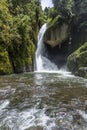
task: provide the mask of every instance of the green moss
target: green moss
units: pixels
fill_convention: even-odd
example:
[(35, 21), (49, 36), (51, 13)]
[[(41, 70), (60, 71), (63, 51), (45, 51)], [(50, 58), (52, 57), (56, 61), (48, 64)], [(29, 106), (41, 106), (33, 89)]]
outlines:
[[(85, 67), (87, 67), (87, 42), (85, 43), (78, 49), (72, 54), (69, 56), (68, 61), (68, 66), (69, 68), (73, 73), (78, 75), (79, 73), (80, 68)], [(86, 77), (86, 76), (85, 75), (85, 77)]]
[(11, 74), (13, 71), (13, 69), (9, 59), (8, 52), (6, 50), (2, 50), (1, 52), (0, 50), (0, 74)]
[(50, 21), (47, 26), (47, 29), (44, 35), (44, 42), (47, 44), (51, 45), (51, 47), (53, 47), (57, 45), (61, 46), (61, 44), (68, 40), (70, 33), (70, 29), (68, 24), (64, 21), (63, 22), (63, 18), (59, 15), (58, 16)]
[(79, 62), (79, 68), (82, 67), (86, 67), (87, 65), (87, 51), (82, 52), (80, 53), (78, 58)]
[(87, 78), (87, 67), (80, 67), (78, 73), (78, 75), (82, 77)]
[(75, 53), (78, 58), (79, 56), (79, 55), (85, 51), (87, 51), (87, 42), (85, 43), (78, 49), (77, 49)]
[(33, 65), (33, 61), (35, 49), (35, 44), (32, 42), (27, 43), (29, 44), (24, 44), (26, 43), (21, 44), (20, 48), (17, 49), (17, 46), (16, 49), (14, 45), (14, 48), (12, 50), (10, 49), (12, 51), (8, 52), (10, 53), (10, 60), (12, 64), (14, 71), (14, 73), (21, 73), (25, 71), (32, 71), (32, 69), (31, 69)]
[(50, 22), (48, 22), (48, 26), (47, 30), (51, 28), (53, 28), (58, 25), (59, 21), (61, 18), (61, 16), (59, 15), (54, 18), (56, 19), (50, 19)]

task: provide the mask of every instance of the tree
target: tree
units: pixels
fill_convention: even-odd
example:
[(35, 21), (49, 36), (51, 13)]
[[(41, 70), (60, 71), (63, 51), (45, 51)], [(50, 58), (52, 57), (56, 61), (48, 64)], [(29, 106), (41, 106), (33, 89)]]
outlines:
[(71, 21), (69, 22), (71, 22), (75, 25), (77, 26), (77, 24), (79, 28), (82, 28), (87, 29), (85, 28), (87, 25), (87, 0), (81, 1), (83, 0), (52, 0), (53, 3), (55, 8), (57, 11), (57, 16), (59, 14), (63, 17), (68, 18), (66, 19)]
[(44, 22), (44, 15), (42, 10), (41, 5), (39, 0), (1, 0), (0, 3), (0, 49), (2, 45), (3, 47), (3, 49), (6, 50), (12, 65), (14, 70), (14, 72), (22, 72), (23, 70), (23, 68), (25, 68), (30, 65), (31, 67), (33, 63), (33, 61), (35, 48), (37, 36), (39, 29), (42, 25)]
[(72, 17), (73, 15), (73, 9), (74, 1), (72, 0), (52, 0), (53, 3), (55, 8), (56, 8), (56, 9), (58, 13), (59, 14), (66, 17)]
[(4, 0), (1, 0), (0, 3), (0, 43), (4, 45), (4, 43), (7, 47), (9, 43), (10, 45), (12, 36), (11, 32), (11, 28), (10, 25), (12, 25), (12, 15), (11, 17), (10, 13), (8, 9), (8, 5), (6, 1), (7, 0), (2, 1)]
[(80, 28), (86, 29), (87, 27), (87, 0), (81, 1), (83, 0), (77, 0), (79, 1), (74, 0), (74, 13), (75, 15), (74, 20), (74, 24), (78, 24), (79, 25), (79, 29)]

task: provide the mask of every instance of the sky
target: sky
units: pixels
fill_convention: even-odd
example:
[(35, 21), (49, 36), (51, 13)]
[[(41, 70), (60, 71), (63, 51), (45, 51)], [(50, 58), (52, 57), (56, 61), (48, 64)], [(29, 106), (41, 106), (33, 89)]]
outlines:
[(42, 9), (44, 10), (46, 6), (47, 7), (52, 7), (53, 5), (51, 0), (41, 0)]

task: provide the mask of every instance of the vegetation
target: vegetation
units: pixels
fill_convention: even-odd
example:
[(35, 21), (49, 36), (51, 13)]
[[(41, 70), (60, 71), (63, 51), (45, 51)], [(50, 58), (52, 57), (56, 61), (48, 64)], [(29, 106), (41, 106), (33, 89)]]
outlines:
[[(7, 74), (7, 73), (16, 72), (21, 72), (24, 70), (28, 69), (29, 72), (33, 63), (34, 53), (37, 36), (39, 29), (42, 25), (44, 22), (44, 15), (39, 0), (0, 0), (0, 50), (2, 47), (3, 52), (0, 52), (0, 61), (1, 63), (2, 61), (3, 65), (0, 64), (0, 73), (4, 73), (3, 72)], [(9, 63), (12, 68), (10, 69), (14, 71), (6, 71), (4, 70), (5, 66), (4, 62), (6, 62), (7, 65), (9, 60)], [(4, 61), (4, 58), (1, 58), (4, 53), (8, 59)]]
[[(16, 72), (16, 73), (26, 71), (24, 70), (30, 71), (32, 70), (34, 55), (37, 38), (37, 35), (40, 28), (45, 21), (48, 20), (49, 26), (54, 26), (53, 23), (55, 24), (57, 23), (59, 24), (63, 22), (67, 23), (69, 25), (72, 32), (70, 37), (72, 37), (74, 39), (73, 33), (74, 35), (75, 33), (74, 27), (75, 28), (77, 32), (76, 33), (79, 31), (86, 37), (87, 31), (87, 0), (81, 1), (83, 0), (52, 0), (54, 7), (50, 8), (45, 8), (44, 12), (43, 13), (40, 1), (41, 0), (0, 0), (0, 74), (7, 74), (11, 73)], [(84, 40), (81, 41), (84, 43)], [(86, 42), (86, 38), (82, 38), (85, 39)], [(79, 43), (74, 43), (77, 44)]]
[(0, 74), (9, 74), (13, 72), (12, 66), (9, 59), (8, 52), (6, 51), (7, 50), (1, 47), (0, 48)]
[(85, 30), (85, 26), (87, 29), (87, 0), (81, 1), (83, 0), (77, 0), (79, 1), (75, 0), (65, 0), (67, 1), (63, 0), (52, 0), (54, 5), (54, 7), (57, 13), (55, 14), (59, 15), (59, 14), (63, 16), (61, 17), (65, 18), (62, 20), (66, 19), (67, 21), (68, 22), (74, 25), (74, 26), (78, 26), (78, 28), (83, 30), (84, 28)]
[(85, 73), (86, 72), (84, 76), (87, 77), (87, 57), (86, 59), (87, 55), (87, 42), (85, 43), (78, 49), (72, 54), (69, 56), (68, 62), (68, 66), (69, 68), (74, 74), (79, 75), (79, 71), (80, 73), (82, 71), (82, 67), (84, 71), (85, 69)]
[[(68, 43), (70, 43), (69, 47), (70, 51), (69, 49), (70, 52), (68, 52), (70, 56), (69, 55), (68, 62), (68, 66), (70, 70), (71, 71), (75, 74), (80, 75), (79, 72), (81, 73), (81, 76), (84, 72), (84, 76), (82, 77), (87, 77), (87, 60), (84, 58), (87, 57), (87, 0), (81, 1), (83, 0), (52, 0), (54, 7), (51, 9), (47, 8), (49, 9), (44, 10), (48, 13), (48, 17), (51, 19), (48, 25), (48, 29), (52, 31), (52, 28), (51, 30), (50, 26), (55, 27), (55, 25), (57, 29), (57, 25), (61, 25), (62, 23), (66, 23), (69, 27), (70, 32), (69, 37), (70, 41), (67, 42), (67, 47), (68, 45)], [(82, 60), (85, 59), (84, 61)], [(85, 70), (84, 68), (85, 66)], [(73, 52), (75, 53), (72, 53)]]

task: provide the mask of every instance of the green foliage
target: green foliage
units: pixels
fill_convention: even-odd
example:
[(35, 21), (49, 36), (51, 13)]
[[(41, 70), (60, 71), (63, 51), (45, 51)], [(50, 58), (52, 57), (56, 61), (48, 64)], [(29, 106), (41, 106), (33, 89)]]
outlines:
[(52, 1), (57, 12), (57, 16), (59, 13), (62, 17), (66, 17), (64, 18), (68, 20), (66, 21), (68, 21), (72, 24), (74, 24), (71, 26), (78, 26), (78, 29), (85, 30), (86, 30), (87, 26), (87, 0), (82, 0), (84, 1), (80, 0), (52, 0)]
[(13, 68), (11, 64), (9, 59), (8, 52), (6, 51), (7, 50), (1, 47), (0, 48), (0, 74), (11, 74), (13, 72)]
[(85, 30), (87, 29), (87, 0), (81, 1), (83, 0), (77, 0), (79, 1), (74, 0), (74, 12), (75, 16), (73, 20), (74, 20), (74, 24), (78, 25), (80, 29)]
[(12, 28), (11, 30), (12, 21), (12, 17), (9, 12), (7, 2), (6, 4), (6, 0), (2, 1), (4, 0), (1, 0), (0, 3), (0, 43), (2, 43), (3, 45), (3, 43), (8, 46), (11, 42), (12, 36), (12, 32), (11, 34)]
[[(40, 2), (39, 0), (0, 0), (0, 47), (4, 48), (4, 49), (8, 55), (8, 60), (10, 60), (10, 62), (13, 68), (14, 72), (22, 72), (24, 67), (26, 71), (26, 69), (28, 66), (32, 66), (33, 62), (35, 47), (37, 36), (37, 32), (38, 34), (39, 29), (42, 25), (44, 22), (44, 15), (41, 7)], [(3, 60), (0, 59), (0, 63), (1, 61), (3, 65)], [(3, 53), (4, 52), (1, 52), (1, 56)], [(2, 66), (1, 64), (0, 69)]]
[(47, 30), (52, 27), (56, 27), (58, 25), (61, 18), (61, 16), (60, 15), (56, 16), (53, 20), (52, 18), (50, 22), (48, 22), (48, 26)]
[(49, 20), (49, 18), (54, 19), (57, 15), (58, 14), (55, 8), (53, 7), (51, 8), (47, 7), (49, 8), (46, 7), (44, 11), (45, 17), (46, 15)]
[(66, 17), (71, 18), (73, 15), (73, 9), (74, 1), (72, 0), (52, 0), (54, 5), (54, 6), (59, 14)]
[(81, 67), (86, 67), (87, 65), (87, 57), (86, 59), (87, 55), (87, 42), (85, 43), (78, 49), (72, 54), (69, 56), (68, 61), (68, 66), (70, 70), (74, 73), (77, 73)]

